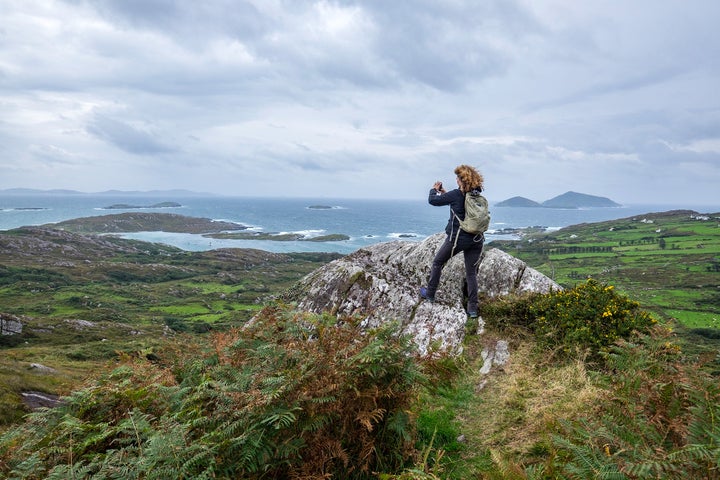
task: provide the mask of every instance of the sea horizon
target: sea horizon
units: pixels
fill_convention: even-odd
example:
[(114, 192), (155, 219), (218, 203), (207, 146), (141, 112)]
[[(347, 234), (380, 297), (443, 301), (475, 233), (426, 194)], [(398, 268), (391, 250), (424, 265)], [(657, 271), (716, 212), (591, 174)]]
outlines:
[[(268, 233), (292, 233), (306, 235), (306, 240), (290, 241), (264, 240), (224, 240), (208, 238), (201, 235), (160, 232), (122, 233), (120, 237), (172, 245), (184, 250), (195, 251), (223, 248), (254, 248), (272, 252), (327, 252), (350, 253), (369, 244), (396, 240), (421, 241), (431, 235), (443, 231), (449, 217), (449, 208), (429, 206), (425, 195), (415, 199), (376, 199), (309, 197), (254, 197), (215, 195), (160, 195), (126, 194), (110, 195), (76, 194), (2, 195), (0, 190), (0, 231), (27, 226), (50, 224), (71, 219), (131, 212), (169, 213), (236, 223), (252, 231)], [(589, 223), (673, 210), (691, 210), (705, 214), (720, 213), (720, 206), (665, 204), (625, 205), (618, 207), (599, 207), (572, 209), (541, 207), (496, 207), (491, 200), (491, 224), (486, 236), (486, 244), (496, 239), (517, 239), (509, 230), (531, 227), (541, 227), (552, 230), (581, 223)], [(332, 234), (347, 235), (349, 240), (325, 242), (306, 241), (314, 237)], [(154, 208), (155, 203), (176, 202), (178, 207)], [(107, 208), (119, 204), (142, 208)]]
[[(390, 201), (422, 201), (426, 199), (427, 191), (420, 192), (420, 197), (415, 196), (382, 198), (374, 197), (370, 198), (353, 196), (347, 197), (308, 195), (303, 196), (295, 195), (250, 195), (203, 192), (184, 189), (127, 190), (112, 189), (101, 191), (89, 192), (70, 189), (41, 189), (18, 187), (0, 189), (0, 209), (3, 197), (46, 196), (67, 196), (130, 197), (145, 197), (149, 198), (170, 196), (185, 197), (227, 198), (240, 199), (319, 200), (360, 200), (385, 202)], [(657, 206), (666, 207), (670, 210), (685, 209), (703, 209), (712, 208), (716, 210), (703, 213), (717, 213), (720, 208), (720, 199), (715, 203), (701, 203), (676, 201), (665, 203), (650, 202), (646, 203), (625, 202), (609, 199), (621, 205), (617, 207), (581, 207), (577, 209), (596, 208), (618, 208), (644, 206)], [(572, 191), (568, 191), (545, 200), (537, 200), (521, 195), (500, 199), (486, 196), (491, 206), (498, 203), (517, 197), (527, 198), (541, 203)], [(542, 206), (528, 208), (559, 208)], [(524, 207), (509, 207), (513, 208), (526, 208)]]

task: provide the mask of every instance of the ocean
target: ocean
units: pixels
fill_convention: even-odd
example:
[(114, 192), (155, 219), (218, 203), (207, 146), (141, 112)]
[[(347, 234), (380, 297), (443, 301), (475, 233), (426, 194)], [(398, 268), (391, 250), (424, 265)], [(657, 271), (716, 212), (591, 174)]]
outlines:
[[(430, 207), (423, 191), (416, 200), (297, 198), (265, 198), (202, 196), (173, 197), (167, 196), (70, 194), (42, 195), (0, 195), (0, 231), (24, 226), (47, 224), (75, 218), (130, 212), (151, 212), (170, 213), (239, 223), (255, 231), (273, 233), (302, 233), (308, 237), (333, 234), (349, 235), (349, 240), (325, 242), (254, 240), (218, 240), (197, 235), (157, 232), (123, 233), (124, 238), (169, 244), (188, 251), (198, 251), (222, 248), (253, 248), (273, 252), (336, 252), (346, 254), (371, 244), (395, 240), (420, 241), (435, 233), (443, 231), (449, 215), (449, 207)], [(555, 229), (570, 225), (602, 221), (682, 208), (707, 213), (720, 212), (720, 206), (656, 205), (636, 205), (613, 208), (563, 209), (503, 207), (494, 207), (491, 202), (492, 225), (486, 235), (486, 244), (498, 239), (516, 238), (504, 230), (533, 226)], [(106, 209), (108, 206), (120, 204), (147, 207), (161, 202), (174, 202), (182, 206), (169, 208)]]

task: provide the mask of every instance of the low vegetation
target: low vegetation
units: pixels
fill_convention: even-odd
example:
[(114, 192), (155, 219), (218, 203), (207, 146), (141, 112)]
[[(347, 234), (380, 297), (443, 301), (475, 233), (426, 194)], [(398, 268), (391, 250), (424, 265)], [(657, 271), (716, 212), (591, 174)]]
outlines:
[[(200, 234), (242, 230), (249, 228), (236, 223), (174, 214), (149, 212), (127, 212), (125, 213), (104, 215), (72, 219), (48, 225), (50, 227), (77, 233), (95, 234), (102, 233), (118, 233), (150, 231), (157, 231)], [(124, 205), (117, 205), (106, 208), (143, 208)], [(159, 204), (152, 207), (156, 208), (163, 205)]]
[(321, 478), (328, 473), (345, 478), (371, 478), (372, 472), (397, 470), (413, 456), (414, 424), (410, 409), (424, 380), (420, 362), (414, 360), (410, 338), (398, 336), (392, 326), (362, 333), (357, 321), (305, 315), (282, 307), (267, 308), (250, 327), (214, 335), (207, 348), (199, 348), (196, 342), (176, 345), (174, 351), (161, 352), (157, 362), (126, 358), (123, 364), (91, 386), (73, 393), (60, 408), (31, 414), (26, 422), (2, 438), (0, 471), (16, 478)]
[[(393, 324), (370, 332), (359, 328), (359, 319), (311, 315), (281, 304), (268, 304), (248, 327), (204, 336), (181, 337), (157, 349), (153, 357), (124, 355), (110, 372), (74, 391), (59, 408), (34, 413), (0, 437), (0, 471), (9, 478), (269, 478), (374, 478), (397, 479), (535, 478), (552, 479), (589, 478), (720, 478), (720, 388), (703, 367), (703, 359), (685, 355), (668, 326), (661, 325), (607, 285), (589, 281), (568, 292), (508, 298), (484, 304), (488, 332), (468, 336), (463, 358), (446, 358), (438, 352), (419, 358), (409, 338), (398, 335)], [(604, 312), (613, 312), (615, 319), (600, 328), (607, 342), (583, 344), (584, 324), (562, 321), (568, 296), (588, 307), (599, 325)], [(507, 339), (514, 354), (505, 370), (482, 374), (483, 350), (499, 338)], [(550, 335), (546, 325), (529, 321), (528, 314), (549, 309), (559, 314)]]
[[(699, 348), (654, 296), (634, 297), (643, 268), (652, 266), (654, 294), (686, 300), (670, 310), (714, 315), (716, 304), (703, 302), (718, 276), (699, 265), (711, 265), (718, 237), (709, 220), (686, 219), (676, 212), (663, 219), (629, 219), (615, 223), (614, 232), (628, 232), (652, 225), (660, 234), (667, 225), (690, 225), (693, 237), (707, 229), (703, 249), (638, 242), (643, 235), (608, 237), (610, 251), (577, 253), (533, 250), (540, 241), (564, 249), (591, 230), (606, 231), (609, 226), (586, 225), (552, 238), (523, 242), (511, 253), (549, 261), (566, 290), (482, 301), (483, 333), (476, 336), (478, 325), (469, 325), (462, 357), (448, 358), (438, 351), (422, 357), (392, 324), (370, 331), (359, 328), (360, 319), (307, 314), (271, 299), (301, 276), (334, 257), (321, 254), (293, 256), (230, 250), (190, 253), (158, 245), (32, 229), (1, 234), (0, 312), (20, 318), (26, 326), (21, 336), (2, 336), (1, 378), (0, 477), (16, 479), (195, 478), (330, 478), (404, 480), (471, 479), (720, 479), (720, 394), (717, 344), (711, 343), (713, 327), (704, 322), (706, 348)], [(61, 406), (25, 415), (17, 393), (28, 390), (66, 394)], [(666, 254), (686, 263), (703, 289), (690, 289), (676, 277), (683, 265), (666, 265), (668, 288), (662, 285), (655, 260)], [(484, 355), (501, 341), (509, 343), (510, 361), (487, 372)], [(601, 274), (601, 253), (624, 265)], [(59, 374), (49, 375), (30, 367), (33, 362), (53, 367)], [(619, 285), (608, 281), (609, 272), (621, 272)], [(639, 247), (651, 252), (644, 260)]]

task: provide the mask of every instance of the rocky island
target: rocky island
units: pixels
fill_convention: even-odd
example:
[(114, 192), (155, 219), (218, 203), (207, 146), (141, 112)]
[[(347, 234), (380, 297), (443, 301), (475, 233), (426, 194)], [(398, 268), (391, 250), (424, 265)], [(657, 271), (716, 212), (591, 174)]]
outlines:
[(159, 231), (174, 233), (204, 234), (244, 230), (249, 227), (237, 223), (165, 213), (123, 213), (79, 218), (46, 225), (48, 227), (64, 230), (76, 233), (121, 233)]
[(199, 234), (209, 238), (243, 240), (303, 241), (319, 242), (340, 241), (350, 240), (349, 236), (342, 234), (332, 234), (316, 236), (311, 236), (299, 233), (261, 232), (247, 231), (248, 227), (237, 223), (165, 213), (129, 213), (124, 213), (80, 218), (44, 225), (50, 228), (85, 234), (115, 234), (139, 232), (161, 232)]
[(108, 206), (101, 208), (107, 210), (114, 210), (137, 209), (164, 208), (178, 208), (183, 206), (176, 202), (161, 202), (155, 204), (142, 206), (142, 205), (119, 204), (115, 204)]
[(606, 208), (610, 207), (613, 208), (623, 206), (606, 197), (602, 197), (569, 191), (565, 193), (543, 202), (541, 206), (552, 208)]
[(349, 236), (342, 234), (333, 234), (314, 236), (309, 236), (304, 234), (292, 232), (291, 233), (269, 232), (225, 232), (221, 233), (214, 233), (202, 235), (209, 238), (222, 239), (249, 240), (293, 241), (306, 241), (317, 242), (340, 241), (350, 240)]

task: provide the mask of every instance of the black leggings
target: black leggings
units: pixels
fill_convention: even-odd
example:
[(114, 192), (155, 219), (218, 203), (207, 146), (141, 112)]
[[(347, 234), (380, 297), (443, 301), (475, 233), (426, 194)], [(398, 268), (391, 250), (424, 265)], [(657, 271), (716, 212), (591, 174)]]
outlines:
[(434, 297), (439, 284), (442, 270), (444, 266), (451, 257), (460, 252), (463, 252), (468, 293), (468, 298), (467, 311), (476, 313), (478, 309), (478, 295), (477, 272), (480, 258), (485, 237), (481, 234), (473, 235), (461, 231), (453, 235), (448, 235), (434, 258), (430, 274), (427, 290), (428, 297)]

